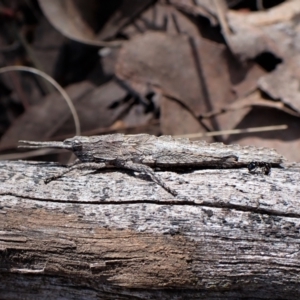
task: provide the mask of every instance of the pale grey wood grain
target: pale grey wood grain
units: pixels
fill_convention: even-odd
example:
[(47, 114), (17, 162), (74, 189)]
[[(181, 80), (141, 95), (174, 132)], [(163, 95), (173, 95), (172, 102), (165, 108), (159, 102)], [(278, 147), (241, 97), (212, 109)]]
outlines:
[(7, 299), (19, 299), (20, 295), (32, 299), (79, 299), (250, 299), (271, 299), (275, 294), (278, 299), (298, 299), (300, 295), (300, 211), (299, 207), (300, 193), (300, 168), (296, 163), (283, 169), (273, 168), (270, 176), (249, 174), (247, 169), (207, 169), (182, 173), (166, 171), (158, 173), (179, 195), (174, 197), (143, 175), (134, 176), (130, 171), (106, 170), (102, 172), (74, 171), (67, 176), (45, 185), (43, 181), (45, 176), (61, 171), (62, 167), (51, 163), (21, 162), (0, 162), (0, 293)]

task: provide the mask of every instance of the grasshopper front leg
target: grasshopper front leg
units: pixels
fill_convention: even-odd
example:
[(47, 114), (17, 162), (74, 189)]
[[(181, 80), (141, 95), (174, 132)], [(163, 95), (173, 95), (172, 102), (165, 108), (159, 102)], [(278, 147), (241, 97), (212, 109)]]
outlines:
[(87, 169), (92, 170), (97, 170), (102, 169), (106, 167), (106, 164), (104, 163), (91, 163), (87, 162), (83, 163), (79, 160), (76, 160), (72, 165), (68, 167), (68, 169), (57, 174), (44, 180), (45, 184), (62, 177), (64, 175), (76, 169), (81, 170)]

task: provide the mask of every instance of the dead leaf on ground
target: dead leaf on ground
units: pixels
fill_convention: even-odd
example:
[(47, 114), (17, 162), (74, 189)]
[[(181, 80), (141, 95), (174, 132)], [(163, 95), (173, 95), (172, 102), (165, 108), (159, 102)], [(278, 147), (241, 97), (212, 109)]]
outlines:
[[(116, 68), (116, 73), (119, 78), (129, 84), (135, 91), (144, 96), (148, 93), (156, 89), (160, 89), (163, 95), (181, 102), (189, 111), (193, 112), (194, 116), (199, 117), (209, 111), (220, 108), (234, 101), (237, 96), (232, 89), (242, 82), (244, 82), (243, 91), (239, 91), (240, 95), (246, 94), (252, 91), (256, 86), (256, 77), (254, 80), (252, 73), (262, 75), (266, 73), (254, 64), (243, 65), (236, 61), (224, 45), (213, 42), (203, 38), (197, 32), (197, 38), (193, 39), (183, 34), (170, 35), (162, 32), (153, 32), (147, 31), (145, 34), (137, 35), (124, 45), (120, 52)], [(206, 120), (206, 124), (207, 128), (215, 129), (224, 128), (222, 124), (212, 124)], [(191, 132), (194, 132), (194, 128), (190, 128)]]
[[(300, 78), (299, 74), (300, 64), (300, 56), (298, 56), (291, 58), (290, 61), (284, 63), (277, 66), (276, 70), (262, 77), (258, 81), (258, 87), (263, 91), (267, 93), (270, 97), (274, 99), (279, 100), (293, 108), (295, 111), (300, 112)], [(292, 71), (296, 68), (295, 72)]]
[(135, 104), (131, 106), (127, 113), (121, 118), (123, 125), (123, 127), (129, 127), (127, 128), (133, 127), (137, 127), (144, 126), (149, 123), (153, 120), (155, 119), (154, 112), (152, 111), (147, 112), (146, 109), (145, 105), (141, 103), (135, 103)]
[[(120, 52), (116, 68), (116, 73), (119, 78), (129, 83), (133, 89), (143, 96), (152, 91), (154, 87), (162, 89), (162, 94), (178, 99), (192, 111), (197, 115), (206, 110), (205, 104), (198, 98), (203, 94), (202, 89), (197, 80), (197, 71), (191, 53), (191, 49), (188, 37), (177, 35), (173, 36), (160, 32), (148, 32), (135, 37), (124, 45)], [(182, 72), (183, 68), (186, 71)]]
[(280, 101), (278, 101), (268, 100), (262, 97), (261, 93), (257, 90), (242, 98), (241, 98), (237, 100), (231, 104), (222, 108), (219, 110), (212, 111), (203, 115), (203, 118), (208, 118), (213, 116), (217, 116), (227, 112), (239, 110), (245, 108), (249, 108), (257, 106), (259, 107), (270, 108), (281, 110), (281, 111), (291, 115), (291, 116), (300, 117), (300, 114), (284, 105), (284, 103)]
[[(267, 100), (262, 97), (260, 92), (258, 90), (244, 97), (237, 100), (229, 105), (224, 107), (220, 110), (213, 111), (205, 115), (204, 117), (210, 117), (214, 115), (218, 121), (222, 124), (226, 124), (227, 128), (240, 128), (239, 125), (246, 116), (250, 113), (253, 108), (257, 109), (258, 108), (268, 110), (266, 109), (270, 109), (269, 114), (273, 114), (273, 109), (275, 109), (295, 117), (300, 117), (300, 114), (287, 107), (280, 101)], [(249, 124), (249, 127), (258, 127), (252, 124)], [(271, 119), (268, 125), (273, 124)], [(223, 136), (226, 140), (229, 135)]]
[[(162, 134), (169, 135), (176, 135), (194, 133), (205, 133), (206, 129), (193, 114), (183, 107), (180, 102), (176, 101), (165, 96), (162, 96), (161, 103), (161, 110), (160, 121)], [(210, 142), (213, 140), (210, 138), (205, 139)]]
[(97, 35), (97, 29), (106, 18), (108, 13), (113, 11), (117, 4), (117, 2), (113, 2), (94, 0), (87, 1), (83, 0), (52, 0), (50, 1), (38, 0), (40, 6), (43, 12), (53, 26), (54, 27), (65, 36), (73, 40), (91, 45), (100, 46), (118, 46), (122, 43), (119, 41), (115, 41), (107, 42), (100, 39)]
[(170, 3), (180, 10), (188, 14), (190, 14), (196, 16), (202, 16), (208, 18), (212, 26), (214, 26), (218, 25), (218, 21), (216, 17), (215, 8), (211, 0), (202, 1), (200, 0), (196, 1), (192, 0), (170, 0)]
[(271, 110), (267, 108), (258, 107), (253, 109), (245, 116), (241, 122), (236, 125), (237, 128), (247, 128), (264, 126), (285, 124), (288, 126), (288, 130), (272, 131), (266, 132), (246, 133), (242, 135), (231, 135), (228, 139), (224, 140), (226, 144), (231, 144), (236, 143), (242, 145), (252, 145), (262, 147), (266, 147), (275, 148), (278, 152), (283, 154), (289, 161), (300, 161), (300, 154), (299, 147), (300, 143), (299, 138), (299, 117), (294, 117), (279, 110)]
[[(40, 104), (31, 107), (17, 119), (15, 121), (5, 133), (0, 140), (0, 149), (2, 150), (16, 147), (19, 139), (30, 140), (44, 140), (52, 136), (58, 128), (60, 128), (69, 117), (71, 113), (67, 105), (59, 93), (53, 93), (46, 96)], [(88, 82), (82, 82), (80, 83), (69, 86), (66, 91), (73, 101), (73, 104), (75, 104), (93, 90), (94, 86)]]
[(30, 46), (32, 49), (32, 54), (39, 63), (40, 61), (42, 70), (48, 74), (54, 74), (55, 65), (59, 55), (60, 50), (62, 46), (65, 41), (65, 37), (58, 32), (48, 21), (44, 16), (40, 21), (36, 29), (35, 33), (35, 37), (33, 42)]
[[(79, 118), (82, 132), (95, 131), (102, 128), (106, 128), (112, 125), (124, 112), (128, 111), (130, 106), (134, 103), (130, 101), (123, 102), (128, 93), (128, 92), (118, 84), (115, 80), (111, 80), (111, 81), (93, 89), (90, 93), (75, 103), (75, 105)], [(68, 119), (63, 126), (59, 128), (54, 134), (58, 136), (65, 135), (72, 136), (74, 129), (72, 118), (68, 117)]]
[(300, 12), (299, 0), (291, 0), (283, 3), (268, 10), (261, 12), (242, 13), (237, 11), (229, 10), (226, 15), (231, 31), (231, 33), (224, 31), (230, 48), (237, 55), (244, 60), (255, 57), (264, 52), (269, 52), (282, 59), (287, 58), (293, 53), (299, 51), (300, 33), (299, 35), (300, 27), (296, 19), (297, 16)]
[(122, 30), (122, 34), (127, 36), (128, 38), (132, 38), (133, 36), (138, 35), (147, 31), (157, 31), (164, 32), (175, 35), (181, 33), (185, 33), (191, 36), (198, 35), (199, 30), (196, 24), (191, 21), (188, 17), (181, 13), (173, 6), (168, 4), (157, 2), (156, 4), (151, 6), (135, 19), (133, 23), (127, 26)]
[(120, 7), (116, 10), (106, 23), (99, 33), (98, 32), (97, 36), (100, 40), (104, 40), (109, 38), (113, 38), (122, 28), (125, 25), (129, 23), (139, 14), (154, 1), (152, 0), (142, 0), (144, 1), (136, 0), (123, 0)]
[[(72, 93), (84, 133), (135, 132), (149, 130), (157, 134), (184, 134), (259, 126), (262, 111), (269, 115), (264, 125), (283, 124), (287, 113), (297, 119), (299, 112), (298, 89), (300, 77), (299, 58), (300, 41), (299, 4), (294, 0), (287, 1), (268, 10), (257, 12), (246, 10), (233, 11), (227, 8), (242, 0), (159, 0), (155, 1), (123, 0), (105, 1), (61, 0), (45, 1), (39, 0), (40, 5), (52, 24), (66, 36), (89, 45), (113, 45), (102, 41), (109, 39), (116, 45), (114, 38), (120, 37), (124, 43), (121, 48), (98, 48), (72, 42), (77, 47), (71, 48), (56, 59), (43, 51), (43, 45), (51, 47), (52, 43), (44, 39), (43, 31), (35, 31), (39, 39), (28, 40), (25, 49), (38, 49), (25, 54), (30, 64), (46, 60), (46, 69), (51, 70), (56, 60), (56, 66), (60, 66), (59, 82), (67, 85), (73, 82), (83, 82), (67, 88)], [(58, 138), (73, 134), (73, 124), (67, 106), (59, 102), (52, 93), (46, 102), (30, 108), (11, 127), (3, 137), (0, 147), (15, 145), (16, 139), (49, 139), (55, 134)], [(262, 60), (267, 51), (275, 59), (269, 69)], [(93, 49), (91, 55), (80, 55), (80, 46)], [(18, 92), (13, 99), (20, 100), (31, 97)], [(264, 134), (274, 144), (275, 136)], [(89, 88), (86, 80), (91, 80), (94, 84)], [(273, 115), (283, 117), (275, 122)], [(18, 85), (14, 84), (11, 89), (16, 92)], [(112, 79), (116, 74), (120, 81)], [(64, 53), (62, 45), (59, 54)], [(44, 24), (40, 20), (39, 29)], [(86, 67), (92, 61), (90, 69)], [(215, 26), (220, 24), (222, 30)], [(245, 59), (241, 64), (239, 58)], [(42, 45), (40, 53), (38, 47)], [(254, 112), (258, 115), (257, 121)], [(160, 131), (158, 125), (160, 119)]]

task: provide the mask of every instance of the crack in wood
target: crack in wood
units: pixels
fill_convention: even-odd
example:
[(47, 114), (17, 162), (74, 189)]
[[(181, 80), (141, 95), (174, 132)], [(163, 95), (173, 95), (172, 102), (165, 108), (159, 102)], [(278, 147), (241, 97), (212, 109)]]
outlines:
[[(161, 206), (165, 205), (188, 206), (194, 206), (215, 208), (226, 209), (233, 209), (237, 211), (247, 212), (251, 212), (273, 216), (278, 216), (296, 218), (300, 218), (300, 214), (296, 213), (284, 212), (278, 212), (270, 210), (263, 208), (257, 208), (227, 203), (216, 204), (208, 202), (197, 203), (193, 203), (190, 201), (179, 200), (175, 201), (169, 200), (142, 200), (118, 201), (107, 201), (103, 202), (97, 201), (82, 201), (84, 202), (67, 200), (57, 199), (51, 199), (31, 197), (26, 200), (28, 200), (55, 203), (75, 204), (82, 205), (118, 205), (139, 204), (153, 204)], [(0, 196), (15, 196), (13, 197), (24, 199), (24, 194), (20, 195), (16, 193), (0, 193)]]

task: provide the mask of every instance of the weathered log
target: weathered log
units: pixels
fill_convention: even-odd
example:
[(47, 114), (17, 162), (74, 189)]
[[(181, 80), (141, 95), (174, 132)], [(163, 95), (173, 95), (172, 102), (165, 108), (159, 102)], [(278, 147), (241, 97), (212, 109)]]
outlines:
[(160, 172), (161, 177), (180, 194), (175, 198), (147, 177), (127, 171), (107, 170), (101, 172), (75, 171), (60, 179), (45, 185), (43, 179), (63, 169), (55, 164), (17, 161), (2, 162), (0, 164), (0, 299), (182, 299), (300, 299), (300, 165), (294, 164), (281, 169), (272, 168), (271, 175), (249, 174), (248, 169), (207, 169), (184, 173)]

